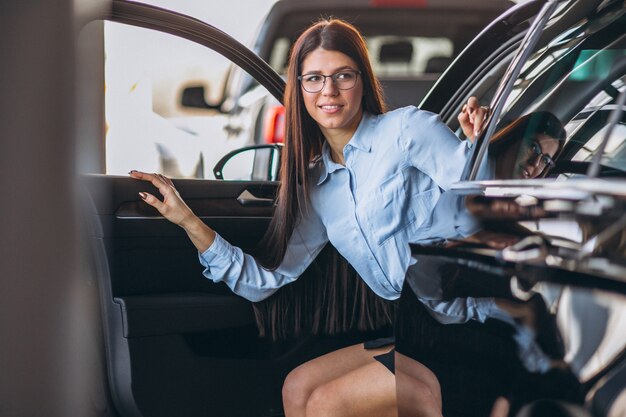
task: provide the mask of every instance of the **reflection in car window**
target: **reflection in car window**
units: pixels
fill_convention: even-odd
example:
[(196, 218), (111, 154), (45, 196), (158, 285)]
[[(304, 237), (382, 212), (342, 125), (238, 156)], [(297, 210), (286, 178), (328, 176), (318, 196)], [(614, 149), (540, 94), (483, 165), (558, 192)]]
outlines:
[(563, 146), (566, 134), (561, 122), (554, 114), (546, 111), (540, 111), (525, 115), (515, 120), (495, 134), (491, 139), (489, 150), (489, 156), (494, 178), (499, 179), (530, 179), (544, 177), (555, 165), (554, 161)]
[[(605, 18), (613, 23), (598, 33), (598, 25), (594, 25), (592, 20), (586, 20), (566, 30), (551, 43), (535, 52), (524, 66), (505, 105), (499, 125), (499, 131), (521, 116), (535, 112), (551, 112), (562, 124), (566, 133), (565, 141), (560, 145), (557, 153), (550, 158), (556, 167), (553, 177), (566, 178), (586, 173), (585, 169), (604, 138), (606, 121), (620, 92), (626, 89), (626, 36), (623, 31), (626, 20), (623, 16), (607, 14)], [(607, 175), (626, 175), (626, 164), (624, 160), (625, 125), (622, 121), (613, 132), (602, 161)], [(533, 178), (533, 175), (522, 176), (515, 174), (515, 169), (511, 166), (507, 178)], [(529, 149), (527, 145), (524, 150), (518, 149), (518, 160)], [(539, 162), (545, 152), (534, 152)], [(568, 161), (582, 163), (577, 165), (563, 165)], [(519, 146), (511, 141), (511, 146)], [(548, 175), (544, 170), (541, 176)], [(494, 171), (492, 175), (498, 176)]]

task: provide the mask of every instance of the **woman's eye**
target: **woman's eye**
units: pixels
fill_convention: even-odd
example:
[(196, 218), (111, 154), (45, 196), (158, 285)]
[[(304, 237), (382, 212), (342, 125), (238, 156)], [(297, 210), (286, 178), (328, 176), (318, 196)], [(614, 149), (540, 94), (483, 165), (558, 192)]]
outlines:
[(353, 74), (350, 72), (341, 72), (336, 74), (336, 79), (341, 80), (350, 80), (353, 78)]
[(542, 151), (538, 144), (534, 142), (531, 144), (531, 148), (533, 152), (534, 153), (538, 155), (542, 153)]
[(307, 75), (309, 76), (305, 76), (305, 78), (304, 78), (306, 82), (319, 82), (321, 81), (321, 77), (318, 75)]

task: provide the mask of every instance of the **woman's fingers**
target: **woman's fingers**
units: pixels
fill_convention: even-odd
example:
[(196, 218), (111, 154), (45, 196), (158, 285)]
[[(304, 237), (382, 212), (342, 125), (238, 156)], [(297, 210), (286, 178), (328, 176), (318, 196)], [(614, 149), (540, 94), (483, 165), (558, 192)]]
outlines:
[(182, 199), (175, 187), (173, 181), (164, 175), (155, 173), (151, 174), (138, 171), (132, 171), (128, 174), (133, 178), (150, 182), (157, 188), (163, 197), (163, 201), (148, 192), (138, 192), (141, 199), (151, 206), (155, 208), (167, 219), (176, 224), (181, 225), (186, 220), (194, 216), (192, 212)]
[(133, 178), (138, 179), (152, 183), (159, 191), (166, 198), (168, 194), (173, 188), (175, 190), (174, 184), (170, 179), (160, 174), (155, 173), (151, 174), (139, 171), (133, 170), (128, 173)]
[(481, 107), (478, 100), (475, 96), (471, 96), (463, 106), (460, 113), (457, 118), (466, 137), (473, 141), (479, 132), (483, 121), (486, 116), (487, 107)]
[(474, 118), (473, 124), (474, 132), (474, 136), (477, 137), (480, 132), (483, 122), (487, 116), (489, 109), (487, 106), (479, 106), (479, 107), (475, 109), (473, 118)]
[(155, 173), (147, 173), (139, 171), (133, 170), (129, 172), (130, 176), (134, 178), (150, 182), (157, 187), (161, 185), (168, 184), (169, 179), (161, 174)]
[(161, 174), (155, 174), (163, 183), (172, 187), (174, 187), (174, 185), (171, 179)]
[(468, 113), (469, 112), (472, 113), (481, 106), (476, 96), (471, 96), (468, 100), (466, 104)]
[(144, 201), (148, 204), (156, 209), (161, 213), (162, 213), (165, 208), (165, 204), (162, 202), (157, 198), (151, 194), (144, 192), (139, 192), (139, 195), (143, 201)]

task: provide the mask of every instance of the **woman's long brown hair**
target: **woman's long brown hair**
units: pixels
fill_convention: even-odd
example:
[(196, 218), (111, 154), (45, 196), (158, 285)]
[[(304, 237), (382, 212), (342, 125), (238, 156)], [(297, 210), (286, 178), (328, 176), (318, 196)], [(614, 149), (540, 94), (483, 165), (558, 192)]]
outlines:
[(362, 100), (362, 111), (373, 114), (382, 114), (385, 110), (381, 87), (372, 70), (366, 45), (363, 38), (355, 27), (339, 19), (324, 19), (312, 25), (297, 39), (292, 48), (289, 61), (285, 96), (286, 118), (286, 127), (284, 147), (282, 153), (280, 179), (276, 206), (273, 218), (257, 252), (257, 258), (267, 269), (277, 269), (284, 257), (288, 243), (300, 215), (307, 209), (308, 191), (310, 184), (309, 167), (315, 157), (320, 155), (325, 138), (317, 124), (307, 111), (304, 104), (303, 93), (297, 77), (301, 75), (302, 63), (307, 55), (318, 48), (343, 53), (356, 62), (361, 72), (364, 94)]
[[(289, 240), (300, 216), (307, 210), (309, 190), (311, 185), (310, 165), (321, 152), (325, 138), (317, 124), (305, 108), (302, 90), (297, 77), (301, 75), (302, 63), (307, 55), (318, 48), (340, 52), (348, 56), (359, 66), (363, 88), (362, 108), (364, 112), (377, 115), (385, 111), (381, 87), (372, 70), (367, 49), (363, 38), (355, 27), (343, 21), (335, 19), (325, 19), (314, 24), (305, 31), (294, 44), (290, 56), (285, 97), (286, 117), (286, 135), (282, 154), (280, 182), (274, 214), (268, 230), (256, 251), (256, 258), (264, 267), (273, 270), (280, 265), (285, 255)], [(369, 331), (390, 329), (395, 313), (395, 304), (379, 297), (369, 288), (348, 263), (331, 245), (327, 245), (318, 257), (296, 282), (286, 286), (267, 299), (253, 305), (256, 321), (261, 336), (268, 336), (273, 339), (284, 339), (306, 332), (317, 334), (333, 334), (349, 332), (354, 330)]]

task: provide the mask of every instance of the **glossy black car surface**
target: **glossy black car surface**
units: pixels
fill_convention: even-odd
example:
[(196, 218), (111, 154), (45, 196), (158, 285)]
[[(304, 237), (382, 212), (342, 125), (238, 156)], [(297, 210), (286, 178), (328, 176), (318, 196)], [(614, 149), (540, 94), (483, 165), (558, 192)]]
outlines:
[[(624, 205), (626, 200), (626, 136), (624, 102), (626, 87), (626, 10), (621, 2), (580, 1), (576, 2), (528, 2), (511, 11), (509, 24), (474, 40), (426, 98), (421, 107), (437, 112), (454, 129), (458, 110), (469, 95), (477, 95), (482, 103), (490, 103), (491, 112), (481, 136), (483, 153), (478, 145), (465, 179), (455, 187), (463, 209), (468, 208), (485, 238), (449, 242), (447, 247), (412, 247), (417, 266), (407, 276), (396, 323), (398, 386), (410, 387), (413, 360), (424, 363), (440, 378), (444, 416), (488, 415), (497, 396), (510, 398), (510, 415), (616, 416), (625, 414), (626, 327), (623, 320), (626, 309), (626, 265)], [(515, 341), (520, 332), (498, 320), (460, 324), (440, 324), (419, 299), (436, 299), (459, 302), (470, 297), (494, 297), (533, 307), (533, 348), (539, 350), (549, 366), (538, 369), (535, 354)], [(529, 123), (518, 137), (498, 135), (501, 130), (525, 114), (553, 114), (551, 121), (564, 127), (564, 138), (552, 141), (552, 152), (538, 123)], [(512, 237), (519, 242), (498, 250), (487, 242), (496, 235)], [(397, 398), (405, 416), (416, 410), (408, 393)], [(530, 165), (545, 167), (534, 172)], [(505, 204), (509, 211), (497, 210)]]

